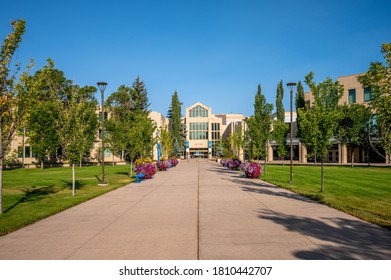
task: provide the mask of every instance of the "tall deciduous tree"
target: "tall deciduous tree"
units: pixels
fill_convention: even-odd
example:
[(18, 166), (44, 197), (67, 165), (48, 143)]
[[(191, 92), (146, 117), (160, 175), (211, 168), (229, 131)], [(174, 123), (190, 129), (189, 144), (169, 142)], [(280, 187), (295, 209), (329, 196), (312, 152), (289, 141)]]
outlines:
[(172, 154), (173, 144), (173, 139), (172, 135), (167, 126), (165, 126), (160, 128), (159, 139), (161, 146), (161, 152), (163, 157), (167, 158)]
[(22, 37), (25, 32), (25, 20), (18, 20), (11, 23), (13, 28), (11, 33), (7, 35), (1, 47), (0, 58), (0, 214), (3, 214), (2, 195), (2, 180), (3, 160), (8, 153), (10, 148), (11, 142), (14, 137), (16, 132), (27, 120), (29, 106), (33, 101), (34, 96), (29, 96), (29, 93), (26, 89), (26, 84), (28, 77), (28, 71), (31, 66), (28, 67), (27, 70), (19, 75), (20, 66), (17, 64), (13, 65), (13, 56), (22, 41)]
[(93, 95), (96, 91), (96, 88), (92, 87), (88, 87), (82, 89), (77, 86), (72, 86), (71, 90), (66, 100), (58, 100), (59, 112), (59, 117), (55, 122), (57, 127), (64, 157), (72, 167), (72, 194), (76, 195), (76, 188), (75, 165), (81, 161), (83, 157), (92, 147), (98, 124), (97, 117), (95, 110), (98, 104)]
[(372, 62), (368, 71), (363, 75), (358, 77), (358, 81), (365, 87), (370, 87), (372, 94), (372, 99), (370, 103), (371, 108), (375, 111), (377, 118), (376, 120), (379, 128), (381, 143), (386, 153), (386, 162), (391, 164), (391, 43), (384, 43), (381, 47), (381, 51), (384, 56), (385, 62), (384, 66), (381, 62)]
[(368, 124), (371, 117), (371, 109), (362, 104), (354, 104), (350, 105), (344, 105), (340, 108), (341, 112), (341, 118), (339, 122), (338, 129), (337, 137), (342, 144), (348, 145), (351, 149), (351, 166), (354, 167), (354, 149), (363, 146), (368, 143)]
[(29, 141), (35, 153), (41, 164), (41, 168), (43, 168), (44, 160), (48, 158), (53, 158), (55, 153), (61, 146), (58, 131), (58, 127), (56, 127), (56, 121), (59, 117), (61, 107), (57, 106), (59, 101), (67, 99), (70, 91), (72, 82), (65, 77), (63, 72), (54, 67), (54, 61), (48, 58), (47, 64), (37, 71), (33, 76), (29, 78), (27, 85), (30, 93), (36, 95), (36, 101), (35, 105), (32, 109), (29, 117), (27, 125), (30, 130)]
[[(296, 111), (297, 113), (299, 109), (304, 109), (306, 104), (305, 102), (304, 89), (302, 84), (300, 80), (297, 85), (297, 91), (295, 103), (296, 109)], [(300, 117), (298, 113), (297, 115), (296, 121), (297, 123), (297, 137), (301, 138), (300, 119)]]
[(317, 84), (313, 81), (314, 75), (311, 71), (305, 78), (306, 83), (310, 87), (314, 100), (312, 107), (305, 110), (298, 110), (301, 117), (302, 140), (305, 144), (314, 149), (315, 153), (320, 157), (321, 163), (321, 192), (324, 192), (324, 162), (328, 154), (332, 144), (332, 137), (337, 127), (340, 116), (338, 108), (338, 102), (343, 93), (343, 87), (338, 81), (333, 82), (331, 78), (327, 78), (324, 82)]
[(268, 149), (267, 145), (271, 135), (270, 130), (271, 130), (272, 118), (271, 114), (273, 109), (273, 105), (266, 102), (266, 99), (261, 90), (261, 86), (259, 83), (257, 92), (255, 96), (254, 107), (254, 115), (246, 119), (245, 121), (248, 127), (246, 134), (246, 147), (248, 151), (247, 154), (250, 154), (250, 159), (260, 157), (265, 157), (265, 167), (267, 161)]
[(286, 142), (286, 137), (288, 133), (289, 129), (286, 123), (285, 122), (285, 112), (283, 104), (284, 90), (283, 85), (283, 81), (281, 80), (279, 84), (278, 83), (276, 98), (276, 112), (277, 118), (273, 125), (273, 138), (278, 146), (277, 147), (277, 152), (279, 159), (283, 160), (285, 156), (287, 151)]

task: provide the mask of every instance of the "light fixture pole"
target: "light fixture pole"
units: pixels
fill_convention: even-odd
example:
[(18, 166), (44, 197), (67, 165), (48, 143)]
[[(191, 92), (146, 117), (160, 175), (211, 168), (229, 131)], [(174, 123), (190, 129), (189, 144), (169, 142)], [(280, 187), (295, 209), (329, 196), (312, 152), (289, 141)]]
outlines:
[(290, 91), (290, 181), (288, 182), (293, 183), (293, 111), (292, 113), (293, 105), (293, 91), (296, 85), (296, 83), (294, 82), (290, 82), (286, 84)]
[(102, 174), (101, 181), (99, 185), (100, 186), (105, 186), (109, 185), (105, 182), (105, 175), (104, 168), (105, 160), (104, 162), (105, 156), (105, 152), (104, 133), (104, 92), (106, 88), (107, 84), (106, 82), (98, 82), (97, 84), (99, 89), (101, 93), (101, 127), (102, 133), (101, 131), (102, 143)]

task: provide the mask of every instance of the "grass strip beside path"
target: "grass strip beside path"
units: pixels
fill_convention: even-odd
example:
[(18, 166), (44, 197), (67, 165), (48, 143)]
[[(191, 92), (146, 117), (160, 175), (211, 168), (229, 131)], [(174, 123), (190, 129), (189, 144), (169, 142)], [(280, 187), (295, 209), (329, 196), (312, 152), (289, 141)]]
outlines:
[(4, 213), (0, 216), (0, 236), (9, 233), (43, 218), (49, 216), (103, 194), (134, 181), (129, 175), (129, 165), (120, 165), (118, 166), (105, 166), (105, 181), (109, 183), (109, 187), (102, 187), (98, 186), (99, 180), (101, 176), (101, 166), (95, 166), (76, 168), (76, 195), (72, 197), (72, 170), (69, 168), (27, 169), (3, 170), (3, 209)]
[(391, 167), (354, 167), (354, 168), (342, 166), (325, 166), (325, 191), (320, 193), (321, 173), (320, 166), (293, 166), (293, 184), (289, 184), (289, 165), (267, 165), (267, 175), (262, 174), (261, 179), (290, 190), (297, 193), (318, 201), (322, 203), (350, 214), (364, 220), (368, 221), (386, 228), (391, 229)]

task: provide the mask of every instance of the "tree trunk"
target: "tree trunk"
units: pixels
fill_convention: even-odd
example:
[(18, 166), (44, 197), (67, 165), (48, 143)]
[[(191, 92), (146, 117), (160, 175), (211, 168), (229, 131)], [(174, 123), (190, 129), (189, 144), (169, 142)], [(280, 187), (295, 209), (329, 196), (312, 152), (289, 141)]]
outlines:
[(114, 160), (114, 153), (111, 154), (113, 154), (112, 159), (112, 166), (114, 166), (115, 165)]
[(44, 168), (44, 161), (42, 157), (40, 160), (41, 170), (45, 169)]
[(351, 167), (354, 167), (354, 150), (352, 147), (351, 154)]
[(318, 153), (314, 152), (315, 166), (317, 166), (317, 154)]
[(264, 172), (265, 176), (267, 173), (266, 171), (267, 167), (267, 158), (265, 158), (264, 168)]
[(132, 171), (133, 167), (132, 169), (133, 165), (133, 159), (131, 159), (130, 170), (130, 174), (129, 172), (131, 178), (132, 176), (132, 175), (133, 169)]
[(82, 154), (80, 154), (80, 158), (79, 165), (80, 169), (82, 166)]
[(321, 192), (325, 191), (324, 190), (324, 162), (322, 159), (321, 164)]
[(76, 164), (72, 163), (72, 194), (74, 197), (76, 193), (75, 184), (75, 165)]

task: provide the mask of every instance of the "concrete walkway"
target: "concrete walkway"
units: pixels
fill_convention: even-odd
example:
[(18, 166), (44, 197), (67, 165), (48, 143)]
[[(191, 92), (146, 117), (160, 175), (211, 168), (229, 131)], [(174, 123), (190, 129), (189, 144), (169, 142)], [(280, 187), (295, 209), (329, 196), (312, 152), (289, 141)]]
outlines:
[(239, 172), (226, 170), (216, 163), (205, 160), (181, 161), (177, 167), (165, 172), (159, 172), (154, 179), (145, 181), (140, 184), (131, 184), (50, 217), (0, 238), (0, 259), (391, 259), (391, 232), (262, 181), (244, 178)]

